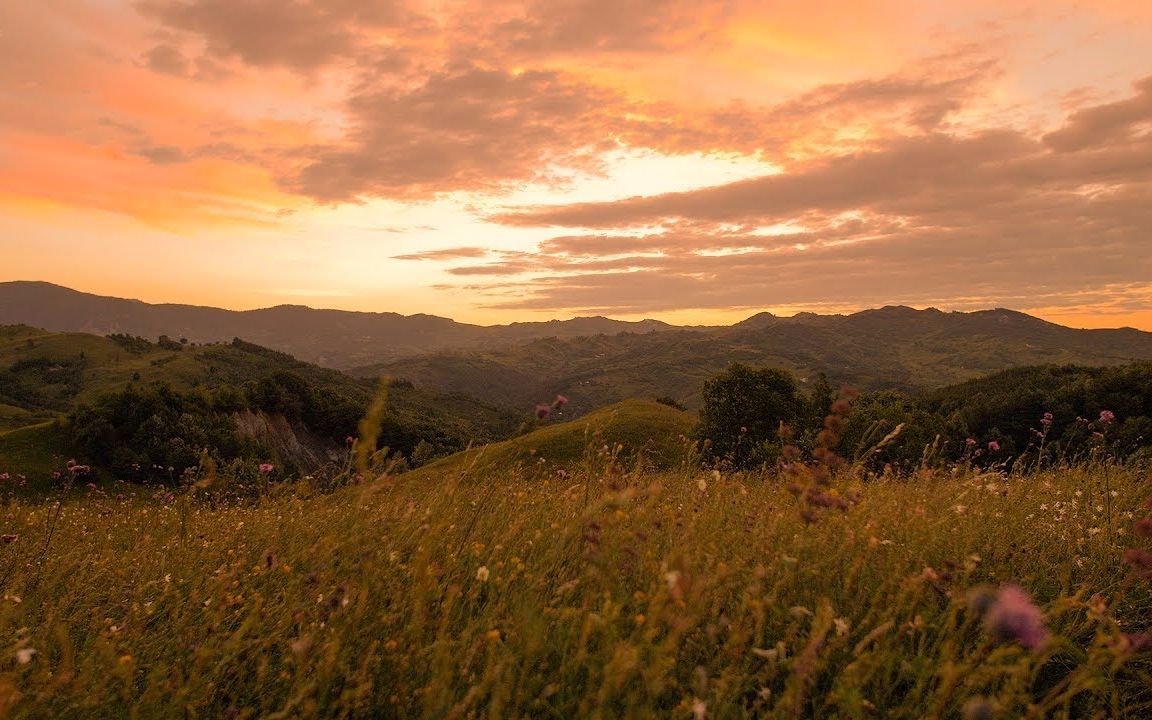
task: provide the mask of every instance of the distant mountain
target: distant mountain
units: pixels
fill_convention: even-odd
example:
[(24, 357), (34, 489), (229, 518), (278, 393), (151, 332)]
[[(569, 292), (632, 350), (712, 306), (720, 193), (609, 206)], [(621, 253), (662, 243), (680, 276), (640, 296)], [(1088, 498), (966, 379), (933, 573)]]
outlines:
[(834, 384), (849, 383), (864, 388), (931, 389), (1023, 365), (1050, 364), (1111, 365), (1152, 358), (1152, 334), (1131, 329), (1075, 330), (1004, 308), (966, 313), (892, 306), (845, 315), (800, 314), (785, 318), (762, 312), (730, 327), (677, 327), (653, 320), (630, 322), (594, 317), (492, 326), (471, 325), (436, 316), (318, 310), (296, 305), (241, 312), (187, 305), (159, 305), (82, 293), (46, 283), (0, 282), (0, 323), (26, 323), (55, 330), (101, 334), (126, 333), (154, 339), (161, 335), (197, 342), (228, 341), (235, 337), (366, 378), (384, 374), (413, 381), (418, 388), (462, 393), (501, 407), (523, 410), (563, 392), (573, 400), (569, 412), (580, 413), (630, 398), (667, 396), (695, 408), (703, 381), (733, 361), (784, 367), (807, 379), (824, 372)]
[(245, 312), (190, 305), (150, 303), (83, 293), (45, 282), (0, 282), (0, 324), (26, 324), (60, 332), (78, 332), (102, 335), (123, 333), (156, 339), (160, 334), (199, 343), (227, 341), (236, 337), (288, 353), (300, 359), (327, 367), (346, 368), (445, 349), (472, 349), (516, 343), (543, 337), (573, 337), (625, 331), (648, 333), (673, 328), (656, 320), (628, 322), (599, 317), (583, 317), (565, 321), (525, 322), (490, 327), (460, 323), (447, 318), (423, 314), (411, 315), (323, 310), (289, 304)]
[(564, 393), (571, 399), (571, 412), (580, 413), (628, 398), (668, 396), (690, 408), (697, 407), (702, 383), (731, 362), (784, 367), (808, 381), (824, 372), (833, 384), (850, 384), (866, 389), (925, 390), (963, 381), (1021, 365), (1052, 364), (1113, 365), (1152, 358), (1152, 334), (1131, 329), (1074, 330), (1018, 312), (1002, 309), (964, 313), (893, 306), (846, 315), (822, 316), (808, 313), (786, 318), (762, 314), (729, 328), (575, 338), (547, 338), (497, 350), (442, 352), (351, 370), (352, 375), (404, 377), (420, 386), (466, 393), (495, 404), (525, 406)]

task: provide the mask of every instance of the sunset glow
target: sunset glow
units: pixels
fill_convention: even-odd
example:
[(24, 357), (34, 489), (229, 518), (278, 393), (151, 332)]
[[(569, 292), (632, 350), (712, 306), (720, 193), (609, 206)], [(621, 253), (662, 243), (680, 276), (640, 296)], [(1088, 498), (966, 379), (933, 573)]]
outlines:
[(697, 324), (730, 323), (757, 312), (843, 312), (891, 304), (959, 310), (1006, 306), (1077, 327), (1152, 326), (1152, 3), (1140, 1), (920, 2), (819, 0), (794, 6), (733, 0), (421, 2), (414, 0), (56, 0), (0, 4), (0, 281), (45, 280), (87, 292), (242, 309), (289, 303), (344, 309), (436, 314), (484, 324), (595, 314)]

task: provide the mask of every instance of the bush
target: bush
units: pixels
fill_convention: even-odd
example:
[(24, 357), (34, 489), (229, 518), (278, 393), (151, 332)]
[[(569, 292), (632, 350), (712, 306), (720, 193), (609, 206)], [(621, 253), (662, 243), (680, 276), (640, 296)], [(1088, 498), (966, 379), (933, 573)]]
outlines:
[(794, 425), (802, 416), (804, 405), (792, 375), (784, 370), (773, 368), (754, 368), (740, 364), (732, 364), (727, 370), (705, 383), (702, 393), (703, 405), (700, 412), (699, 436), (710, 443), (710, 453), (713, 458), (730, 460), (737, 467), (746, 467), (775, 459), (779, 446), (778, 438), (781, 425)]

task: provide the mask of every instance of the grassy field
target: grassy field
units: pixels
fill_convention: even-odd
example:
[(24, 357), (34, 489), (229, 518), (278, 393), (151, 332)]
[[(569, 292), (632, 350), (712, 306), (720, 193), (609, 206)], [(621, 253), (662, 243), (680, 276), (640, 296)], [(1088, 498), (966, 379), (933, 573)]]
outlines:
[[(84, 491), (62, 504), (8, 501), (0, 559), (0, 707), (6, 717), (94, 718), (508, 717), (1145, 718), (1152, 714), (1147, 638), (1152, 610), (1148, 580), (1133, 577), (1122, 553), (1149, 540), (1134, 531), (1152, 487), (1146, 471), (1101, 465), (1012, 478), (966, 471), (863, 483), (840, 478), (837, 493), (857, 500), (846, 512), (829, 511), (812, 525), (801, 520), (798, 500), (772, 478), (691, 471), (632, 471), (610, 461), (574, 468), (568, 477), (528, 478), (511, 470), (428, 473), (378, 478), (322, 496), (301, 483), (284, 483), (257, 503), (224, 505), (190, 493), (119, 486)], [(992, 590), (1011, 582), (1029, 592), (1042, 612), (1047, 640), (1033, 648), (988, 633), (982, 608)]]
[(494, 473), (517, 472), (530, 478), (569, 473), (577, 468), (602, 465), (609, 459), (632, 463), (639, 457), (642, 465), (651, 469), (668, 469), (684, 461), (688, 455), (686, 437), (692, 434), (696, 421), (694, 415), (654, 401), (628, 400), (593, 412), (574, 421), (543, 425), (513, 439), (482, 446), (438, 460), (416, 471), (417, 477), (439, 482), (443, 475), (465, 473), (479, 478)]

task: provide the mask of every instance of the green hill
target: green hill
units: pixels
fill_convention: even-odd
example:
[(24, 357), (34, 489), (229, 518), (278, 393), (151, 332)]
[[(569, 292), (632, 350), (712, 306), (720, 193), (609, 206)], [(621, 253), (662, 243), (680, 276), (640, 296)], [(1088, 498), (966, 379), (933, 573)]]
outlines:
[[(71, 431), (43, 430), (86, 407), (99, 405), (127, 388), (166, 388), (170, 398), (184, 407), (164, 416), (170, 421), (188, 412), (186, 398), (200, 415), (210, 411), (232, 416), (239, 432), (256, 433), (254, 440), (270, 447), (277, 458), (307, 445), (309, 458), (336, 457), (344, 452), (344, 436), (356, 433), (357, 423), (377, 390), (378, 380), (360, 379), (294, 359), (288, 355), (239, 340), (224, 344), (194, 345), (163, 338), (157, 342), (123, 335), (106, 337), (77, 333), (52, 333), (26, 326), (0, 326), (0, 472), (45, 474), (48, 466), (58, 470), (60, 458), (80, 457), (81, 447), (93, 448), (91, 431), (83, 443)], [(470, 445), (507, 437), (516, 427), (521, 417), (462, 395), (422, 389), (407, 382), (394, 382), (388, 389), (382, 442), (407, 455), (423, 442), (425, 456), (439, 457)], [(122, 433), (106, 428), (98, 435), (119, 443), (132, 443)], [(251, 410), (271, 416), (287, 416), (287, 420), (252, 416)]]
[(556, 474), (559, 470), (570, 474), (579, 469), (601, 471), (609, 464), (631, 465), (638, 461), (646, 467), (668, 469), (684, 459), (689, 446), (684, 438), (691, 433), (696, 422), (695, 415), (653, 401), (629, 400), (603, 408), (574, 420), (543, 426), (512, 439), (474, 448), (443, 458), (415, 471), (411, 477), (440, 477), (451, 473), (482, 474), (518, 469), (535, 476)]
[(800, 315), (789, 318), (758, 316), (736, 326), (719, 330), (678, 330), (644, 334), (630, 333), (577, 338), (548, 338), (495, 350), (444, 352), (351, 370), (352, 375), (388, 374), (410, 379), (420, 386), (465, 393), (495, 404), (522, 406), (563, 393), (571, 398), (573, 412), (583, 412), (631, 397), (670, 397), (690, 408), (698, 408), (702, 383), (732, 362), (789, 369), (803, 382), (824, 372), (834, 385), (851, 384), (862, 389), (923, 391), (976, 378), (1016, 366), (1046, 364), (1114, 365), (1152, 358), (1152, 334), (1135, 330), (1074, 330), (1009, 310), (957, 313), (891, 307), (843, 316)]

